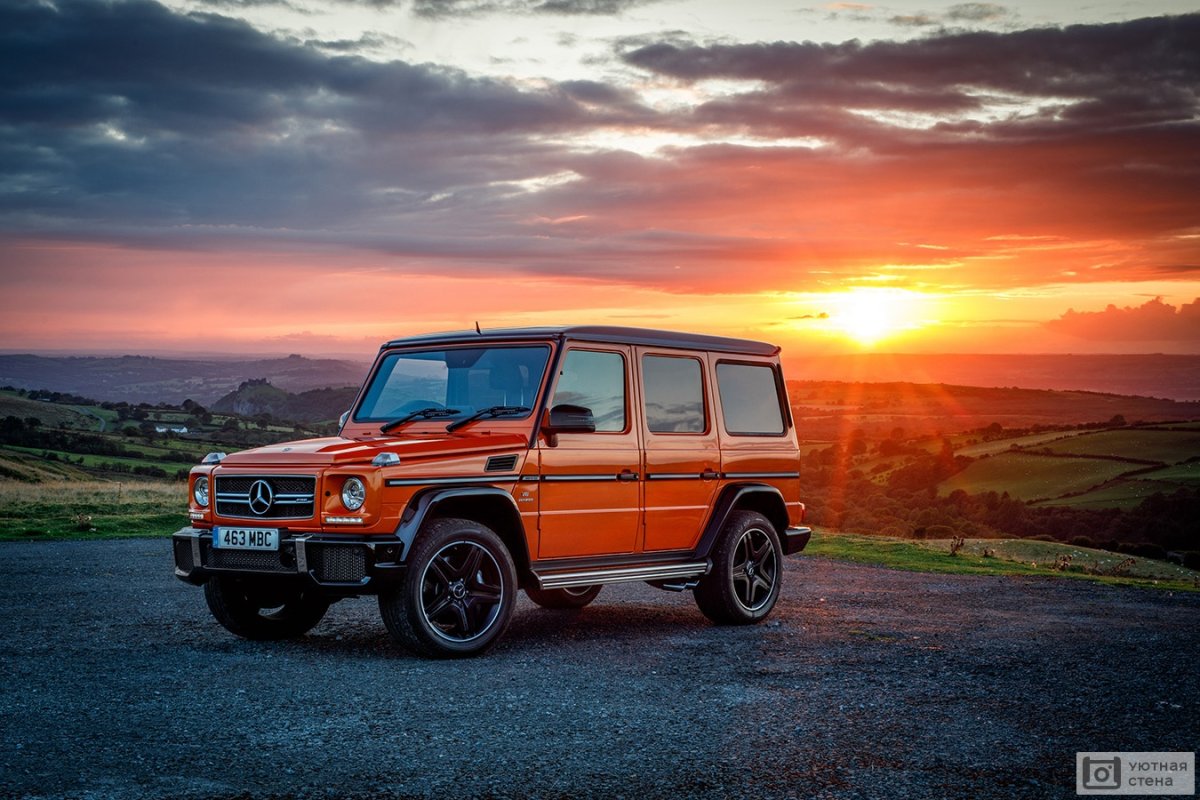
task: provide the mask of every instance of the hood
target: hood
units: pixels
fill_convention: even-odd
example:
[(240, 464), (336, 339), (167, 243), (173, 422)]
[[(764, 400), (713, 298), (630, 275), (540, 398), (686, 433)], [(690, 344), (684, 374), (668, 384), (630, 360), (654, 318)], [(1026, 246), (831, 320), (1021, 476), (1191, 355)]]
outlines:
[(521, 434), (495, 434), (460, 437), (416, 439), (385, 438), (361, 440), (332, 437), (288, 442), (256, 448), (228, 455), (221, 463), (223, 467), (263, 466), (332, 466), (368, 463), (381, 452), (395, 452), (403, 462), (415, 458), (432, 458), (528, 447), (528, 438)]

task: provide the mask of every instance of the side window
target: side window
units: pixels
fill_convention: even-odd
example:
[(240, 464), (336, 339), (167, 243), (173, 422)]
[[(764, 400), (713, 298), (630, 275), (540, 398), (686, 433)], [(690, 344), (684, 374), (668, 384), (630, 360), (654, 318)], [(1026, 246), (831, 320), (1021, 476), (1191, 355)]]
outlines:
[(578, 350), (569, 350), (565, 357), (562, 370), (551, 406), (567, 403), (591, 409), (595, 420), (597, 432), (622, 432), (626, 426), (626, 390), (624, 357), (618, 353)]
[(720, 395), (725, 429), (729, 434), (779, 435), (784, 433), (784, 424), (775, 371), (771, 366), (729, 363), (717, 363), (716, 370), (718, 389)]
[(642, 360), (647, 428), (655, 433), (701, 433), (706, 430), (705, 411), (701, 364), (697, 359), (646, 355)]

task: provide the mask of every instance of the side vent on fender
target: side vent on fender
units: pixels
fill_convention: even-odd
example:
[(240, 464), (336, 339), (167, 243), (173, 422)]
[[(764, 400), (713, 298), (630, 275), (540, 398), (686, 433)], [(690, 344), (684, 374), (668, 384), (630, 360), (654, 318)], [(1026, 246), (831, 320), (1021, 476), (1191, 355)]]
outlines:
[(493, 456), (488, 459), (485, 466), (485, 472), (510, 472), (515, 469), (518, 457), (517, 453), (500, 456)]

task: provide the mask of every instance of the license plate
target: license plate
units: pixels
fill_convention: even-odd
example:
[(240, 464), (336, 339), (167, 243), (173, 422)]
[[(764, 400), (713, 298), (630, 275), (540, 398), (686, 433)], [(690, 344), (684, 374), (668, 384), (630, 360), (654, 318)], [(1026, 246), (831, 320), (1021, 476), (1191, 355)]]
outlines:
[(213, 531), (213, 547), (220, 549), (259, 550), (275, 551), (279, 549), (279, 529), (256, 528), (216, 527)]

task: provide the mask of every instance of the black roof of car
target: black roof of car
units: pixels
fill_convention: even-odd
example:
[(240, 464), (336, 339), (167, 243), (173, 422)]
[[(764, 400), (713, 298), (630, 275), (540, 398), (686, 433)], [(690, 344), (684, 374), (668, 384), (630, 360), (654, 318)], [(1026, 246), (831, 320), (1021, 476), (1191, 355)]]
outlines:
[(432, 344), (455, 344), (474, 341), (496, 341), (542, 339), (558, 339), (665, 347), (765, 356), (777, 355), (780, 351), (779, 346), (758, 341), (700, 334), (621, 326), (550, 326), (459, 331), (424, 334), (392, 340), (383, 345), (383, 349), (402, 346)]

